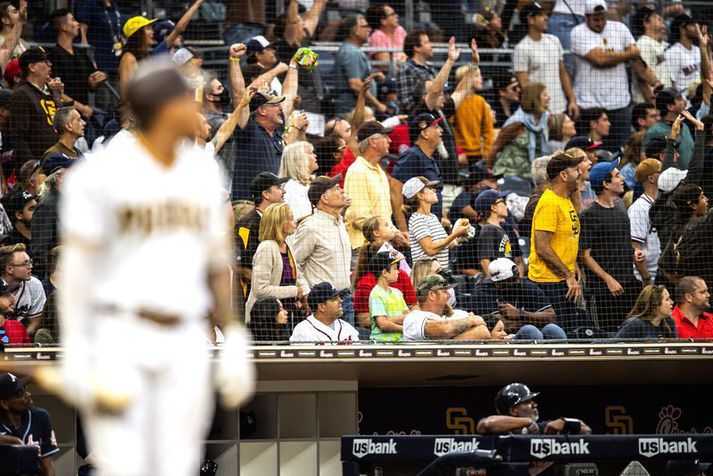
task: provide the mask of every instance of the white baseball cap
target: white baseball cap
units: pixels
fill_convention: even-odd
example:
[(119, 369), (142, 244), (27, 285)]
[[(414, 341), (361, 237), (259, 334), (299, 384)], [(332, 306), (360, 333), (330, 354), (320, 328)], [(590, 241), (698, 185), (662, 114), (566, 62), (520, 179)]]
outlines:
[(432, 187), (438, 184), (438, 181), (429, 181), (423, 177), (413, 177), (405, 182), (402, 189), (402, 193), (405, 198), (409, 199), (413, 197), (422, 190), (426, 187)]
[(185, 65), (187, 63), (194, 57), (194, 54), (189, 50), (185, 48), (181, 48), (173, 54), (172, 59), (173, 63), (179, 66)]
[(665, 193), (668, 193), (674, 190), (687, 175), (688, 170), (681, 170), (674, 167), (670, 167), (661, 173), (658, 179), (658, 189)]
[(600, 13), (607, 12), (607, 5), (605, 0), (587, 0), (585, 6), (585, 14), (587, 15)]
[(514, 262), (506, 258), (498, 258), (490, 262), (489, 267), (489, 273), (491, 281), (498, 282), (509, 279), (516, 275), (518, 268)]

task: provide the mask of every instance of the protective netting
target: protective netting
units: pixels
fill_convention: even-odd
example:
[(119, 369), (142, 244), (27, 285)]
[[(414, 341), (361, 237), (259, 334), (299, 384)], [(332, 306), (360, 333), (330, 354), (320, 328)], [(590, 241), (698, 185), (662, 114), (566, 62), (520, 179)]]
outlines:
[[(516, 340), (713, 338), (708, 290), (713, 274), (710, 232), (713, 224), (706, 197), (713, 194), (710, 41), (707, 25), (711, 8), (708, 2), (574, 0), (537, 3), (520, 0), (448, 0), (381, 2), (363, 0), (123, 1), (25, 1), (1, 3), (0, 61), (6, 88), (0, 91), (2, 147), (0, 234), (4, 245), (25, 245), (0, 250), (0, 263), (7, 288), (0, 297), (4, 344), (58, 342), (56, 286), (62, 270), (57, 208), (65, 172), (77, 160), (141, 130), (125, 96), (137, 64), (154, 55), (168, 54), (192, 86), (200, 110), (191, 142), (212, 154), (225, 175), (224, 192), (232, 207), (236, 259), (233, 290), (237, 308), (258, 341), (325, 341)], [(181, 250), (176, 250), (176, 271), (180, 272)], [(208, 338), (221, 340), (218, 328)]]

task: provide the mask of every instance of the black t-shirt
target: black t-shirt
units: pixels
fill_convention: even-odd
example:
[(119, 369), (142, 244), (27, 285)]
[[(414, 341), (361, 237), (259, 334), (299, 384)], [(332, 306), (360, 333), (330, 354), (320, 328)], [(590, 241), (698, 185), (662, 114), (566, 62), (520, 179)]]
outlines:
[[(443, 144), (448, 154), (447, 158), (442, 157), (438, 151), (434, 152), (434, 157), (437, 161), (445, 184), (458, 185), (460, 184), (458, 173), (458, 154), (453, 130), (448, 120), (455, 115), (456, 110), (454, 101), (451, 97), (447, 97), (442, 110), (429, 110), (424, 101), (421, 101), (410, 117), (415, 117), (419, 114), (424, 113), (431, 113), (437, 117), (441, 116), (445, 119), (439, 123), (443, 132), (442, 139)], [(409, 130), (409, 136), (413, 144), (418, 132)]]
[[(635, 278), (633, 272), (633, 249), (631, 244), (630, 223), (627, 213), (621, 206), (617, 205), (611, 208), (606, 208), (594, 201), (582, 214), (581, 221), (580, 250), (591, 249), (591, 255), (604, 270), (620, 283), (632, 282)], [(603, 291), (607, 285), (597, 276), (585, 267), (587, 278), (587, 284), (595, 291)]]
[(46, 458), (59, 452), (54, 431), (53, 431), (50, 417), (47, 411), (41, 408), (32, 408), (23, 414), (21, 426), (12, 430), (5, 421), (0, 421), (0, 435), (14, 436), (22, 440), (24, 444), (39, 447), (40, 458)]
[(29, 249), (31, 241), (24, 236), (15, 229), (13, 229), (2, 241), (2, 246), (9, 246), (21, 243), (25, 245)]
[[(317, 66), (310, 72), (303, 68), (299, 68), (298, 79), (298, 95), (302, 98), (298, 109), (316, 113), (321, 113), (321, 101), (319, 98), (324, 95), (323, 86), (319, 66)], [(276, 50), (276, 55), (279, 61), (288, 64), (298, 49), (304, 47), (309, 48), (311, 45), (311, 39), (306, 36), (302, 41), (300, 45), (294, 46), (290, 45), (283, 39), (279, 39), (274, 42), (273, 46)]]
[(507, 233), (501, 227), (490, 224), (486, 224), (481, 229), (478, 241), (478, 259), (481, 260), (485, 259), (492, 260), (503, 257), (506, 258), (512, 258), (512, 249), (510, 239)]
[(283, 127), (278, 127), (271, 136), (263, 127), (260, 127), (251, 116), (245, 128), (241, 130), (237, 129), (234, 134), (235, 142), (235, 154), (232, 196), (233, 200), (250, 200), (250, 184), (255, 176), (264, 171), (278, 174), (284, 145), (282, 135)]
[(60, 77), (65, 86), (65, 93), (72, 98), (86, 105), (89, 100), (89, 89), (88, 77), (97, 70), (84, 49), (74, 48), (74, 54), (71, 54), (61, 47), (57, 46), (49, 52), (49, 58), (52, 64), (52, 75), (55, 77)]
[[(713, 213), (709, 212), (706, 216), (693, 220), (683, 230), (682, 236), (676, 248), (680, 258), (677, 271), (680, 276), (700, 276), (709, 286), (713, 286)], [(678, 239), (675, 236), (671, 239)]]
[(522, 311), (531, 312), (538, 312), (552, 307), (544, 292), (534, 283), (526, 279), (519, 279), (517, 285), (505, 288), (497, 289), (490, 278), (486, 278), (484, 281), (477, 285), (472, 294), (473, 312), (478, 315), (486, 317), (492, 314), (495, 322), (497, 319), (498, 303), (505, 303), (510, 304)]

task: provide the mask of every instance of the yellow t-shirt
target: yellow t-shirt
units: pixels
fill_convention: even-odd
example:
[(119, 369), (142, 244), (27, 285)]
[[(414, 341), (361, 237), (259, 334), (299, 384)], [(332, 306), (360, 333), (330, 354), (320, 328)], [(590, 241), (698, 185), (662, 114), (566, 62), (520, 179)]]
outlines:
[(567, 198), (563, 198), (547, 188), (541, 197), (536, 207), (532, 221), (531, 252), (529, 259), (529, 268), (528, 277), (535, 282), (559, 282), (565, 280), (559, 274), (551, 270), (537, 254), (534, 235), (536, 230), (552, 232), (551, 246), (554, 252), (571, 272), (574, 272), (579, 247), (580, 225), (579, 218), (571, 201)]

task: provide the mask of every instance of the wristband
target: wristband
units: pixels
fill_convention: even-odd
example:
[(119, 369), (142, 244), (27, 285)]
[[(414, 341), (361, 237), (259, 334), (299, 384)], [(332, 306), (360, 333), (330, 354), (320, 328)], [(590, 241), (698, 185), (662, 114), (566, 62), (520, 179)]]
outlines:
[(231, 62), (240, 63), (240, 58), (238, 58), (230, 57), (229, 59)]
[(291, 63), (290, 65), (289, 63), (289, 69), (297, 69), (297, 66)]

